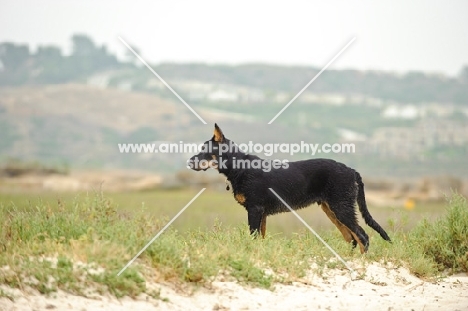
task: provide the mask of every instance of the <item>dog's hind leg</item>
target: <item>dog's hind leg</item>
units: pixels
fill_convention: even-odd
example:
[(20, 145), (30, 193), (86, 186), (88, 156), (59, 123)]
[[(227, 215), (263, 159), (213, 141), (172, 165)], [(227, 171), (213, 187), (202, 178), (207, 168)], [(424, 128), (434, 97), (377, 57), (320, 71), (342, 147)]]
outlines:
[(260, 230), (261, 232), (262, 238), (265, 238), (266, 226), (266, 219), (267, 215), (264, 213), (262, 216), (261, 222), (261, 226)]
[(357, 244), (359, 244), (361, 254), (363, 254), (368, 251), (369, 244), (369, 240), (368, 236), (365, 232), (362, 227), (360, 227), (355, 218), (355, 216), (352, 218), (345, 218), (339, 215), (338, 213), (337, 217), (343, 224), (344, 226), (348, 228), (350, 232), (353, 237), (353, 240), (357, 242)]
[(352, 236), (354, 241), (356, 241), (360, 248), (360, 252), (363, 253), (367, 252), (369, 244), (369, 240), (368, 236), (363, 229), (359, 225), (356, 216), (356, 214), (353, 202), (340, 201), (342, 202), (330, 202), (329, 206), (331, 210), (335, 215), (337, 219), (343, 226), (347, 228)]
[(360, 248), (361, 255), (368, 251), (369, 243), (369, 237), (361, 226), (357, 225), (356, 228), (356, 232), (351, 231), (351, 234), (352, 232), (354, 238), (358, 241)]
[(330, 208), (326, 202), (322, 202), (321, 205), (322, 209), (335, 226), (339, 229), (345, 240), (345, 241), (349, 243), (352, 242), (353, 248), (356, 247), (357, 243), (352, 234), (350, 229), (348, 228), (344, 225), (337, 219), (335, 214)]

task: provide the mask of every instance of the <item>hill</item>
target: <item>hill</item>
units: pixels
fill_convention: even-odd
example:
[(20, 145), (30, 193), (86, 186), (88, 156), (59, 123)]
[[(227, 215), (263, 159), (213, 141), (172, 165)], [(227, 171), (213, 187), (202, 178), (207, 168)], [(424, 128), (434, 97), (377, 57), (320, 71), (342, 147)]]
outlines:
[[(50, 164), (70, 165), (79, 168), (136, 168), (172, 172), (184, 169), (185, 160), (190, 154), (127, 154), (119, 152), (118, 143), (177, 142), (201, 142), (209, 138), (214, 121), (221, 125), (228, 137), (239, 143), (251, 141), (261, 143), (354, 143), (356, 148), (354, 154), (324, 154), (320, 156), (338, 159), (372, 176), (403, 175), (436, 175), (445, 174), (464, 176), (468, 171), (465, 159), (468, 153), (468, 67), (463, 68), (457, 77), (412, 72), (401, 74), (387, 72), (344, 70), (327, 70), (271, 125), (266, 124), (318, 73), (319, 68), (260, 64), (224, 65), (190, 64), (156, 64), (151, 66), (210, 124), (205, 126), (149, 71), (131, 57), (121, 61), (86, 35), (72, 36), (73, 49), (70, 55), (64, 55), (58, 47), (44, 45), (32, 53), (28, 46), (9, 42), (0, 43), (0, 161), (10, 158), (37, 160)], [(280, 154), (279, 158), (293, 160), (311, 157), (311, 154)]]
[[(0, 146), (0, 153), (4, 159), (13, 158), (42, 161), (51, 164), (68, 163), (74, 167), (97, 168), (148, 168), (166, 171), (178, 170), (185, 167), (185, 154), (161, 154), (157, 156), (150, 154), (120, 154), (118, 147), (118, 143), (148, 143), (157, 141), (178, 142), (201, 142), (210, 136), (212, 124), (217, 121), (225, 125), (232, 124), (242, 129), (236, 131), (236, 135), (246, 136), (249, 132), (252, 140), (260, 138), (268, 139), (271, 129), (247, 122), (236, 120), (236, 116), (206, 108), (200, 110), (211, 127), (205, 126), (180, 103), (164, 99), (156, 95), (136, 92), (128, 92), (115, 89), (102, 89), (85, 85), (71, 84), (32, 86), (0, 88), (0, 123), (2, 127), (2, 138)], [(288, 138), (288, 134), (279, 132), (275, 137), (277, 141)]]

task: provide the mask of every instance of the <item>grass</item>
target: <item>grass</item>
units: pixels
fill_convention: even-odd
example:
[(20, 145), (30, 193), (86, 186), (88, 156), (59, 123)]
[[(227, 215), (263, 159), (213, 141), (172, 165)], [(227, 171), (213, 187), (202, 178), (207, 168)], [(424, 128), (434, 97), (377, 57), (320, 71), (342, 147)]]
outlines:
[[(202, 216), (189, 213), (190, 209), (194, 211), (213, 201), (220, 205), (215, 208), (225, 208), (222, 197), (214, 193), (202, 196), (181, 217), (187, 216), (193, 222), (189, 228), (171, 227), (146, 250), (134, 264), (118, 277), (117, 273), (167, 222), (167, 217), (162, 218), (154, 211), (148, 213), (148, 207), (142, 204), (137, 208), (129, 209), (131, 199), (121, 200), (122, 208), (115, 203), (118, 197), (108, 198), (99, 192), (88, 195), (62, 198), (54, 203), (47, 198), (35, 201), (4, 196), (0, 208), (0, 283), (13, 288), (32, 287), (45, 294), (50, 294), (59, 289), (86, 296), (96, 292), (110, 292), (118, 297), (126, 296), (135, 297), (145, 292), (157, 298), (160, 294), (147, 287), (147, 281), (160, 282), (204, 284), (222, 276), (255, 286), (269, 288), (276, 282), (288, 283), (302, 278), (314, 262), (320, 269), (324, 267), (345, 269), (340, 264), (330, 260), (333, 256), (317, 239), (302, 227), (288, 234), (269, 231), (266, 239), (251, 239), (245, 223), (245, 211), (236, 206), (243, 216), (240, 223), (223, 224), (215, 219), (208, 225), (203, 222), (196, 223)], [(321, 230), (322, 237), (347, 261), (357, 260), (389, 262), (406, 266), (415, 274), (422, 277), (434, 277), (442, 270), (449, 269), (453, 272), (468, 271), (468, 210), (466, 199), (455, 193), (449, 200), (445, 213), (439, 220), (421, 222), (410, 230), (405, 229), (406, 223), (399, 218), (393, 221), (389, 233), (393, 240), (393, 245), (384, 241), (370, 229), (365, 229), (370, 235), (370, 251), (365, 257), (345, 243), (337, 230)], [(175, 203), (161, 202), (161, 206), (168, 205), (175, 213), (192, 198), (187, 195)], [(138, 197), (152, 196), (174, 198), (174, 192), (158, 193), (139, 193)], [(9, 293), (2, 289), (0, 296), (11, 297)]]
[[(212, 191), (208, 189), (183, 213), (171, 227), (182, 233), (189, 231), (213, 226), (217, 221), (225, 225), (239, 226), (246, 223), (247, 217), (245, 209), (235, 202), (230, 192), (222, 192)], [(137, 192), (106, 193), (106, 199), (121, 213), (134, 214), (135, 211), (144, 212), (161, 219), (169, 220), (196, 195), (199, 189), (192, 190), (188, 189), (177, 189), (175, 190), (161, 190)], [(391, 227), (395, 230), (408, 230), (412, 228), (419, 222), (424, 219), (434, 220), (444, 213), (443, 203), (431, 203), (417, 204), (413, 210), (407, 210), (399, 206), (376, 207), (370, 206), (370, 211), (373, 217), (385, 228)], [(40, 192), (42, 193), (18, 193), (0, 194), (0, 203), (17, 206), (19, 210), (28, 210), (33, 209), (37, 206), (46, 206), (53, 211), (57, 211), (60, 204), (64, 209), (70, 209), (75, 202), (85, 198), (88, 194)], [(268, 217), (268, 233), (275, 234), (279, 233), (291, 236), (305, 227), (290, 213), (286, 213)], [(306, 209), (298, 210), (299, 215), (314, 228), (324, 231), (335, 228), (321, 209), (316, 204)], [(400, 220), (394, 224), (393, 220)], [(93, 196), (93, 192), (88, 195)]]

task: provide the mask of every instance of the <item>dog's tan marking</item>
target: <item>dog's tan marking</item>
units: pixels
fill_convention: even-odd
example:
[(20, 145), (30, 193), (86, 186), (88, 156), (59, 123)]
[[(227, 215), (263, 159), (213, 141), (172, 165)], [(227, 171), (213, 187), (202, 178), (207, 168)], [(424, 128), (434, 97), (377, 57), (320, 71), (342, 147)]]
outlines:
[[(327, 203), (323, 202), (321, 205), (322, 209), (326, 214), (332, 222), (340, 231), (346, 241), (346, 242), (350, 243), (352, 240), (354, 235), (353, 235), (351, 230), (337, 219), (335, 213), (332, 211)], [(356, 241), (358, 241), (357, 238)]]
[(212, 155), (212, 159), (214, 160), (210, 160), (209, 163), (209, 167), (214, 169), (218, 169), (218, 163), (215, 155)]
[(219, 127), (218, 127), (216, 123), (215, 125), (214, 134), (214, 141), (218, 142), (222, 142), (224, 137), (223, 133)]
[(245, 203), (246, 199), (244, 195), (242, 194), (236, 194), (235, 197), (236, 201), (242, 205)]
[(262, 238), (265, 238), (266, 226), (266, 219), (267, 215), (265, 214), (263, 214), (261, 222), (261, 232)]

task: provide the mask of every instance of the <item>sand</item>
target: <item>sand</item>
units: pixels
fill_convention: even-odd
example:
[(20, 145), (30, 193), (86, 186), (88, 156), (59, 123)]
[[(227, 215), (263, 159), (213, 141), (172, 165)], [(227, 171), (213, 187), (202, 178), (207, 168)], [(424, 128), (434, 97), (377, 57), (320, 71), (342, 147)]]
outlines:
[(159, 289), (163, 300), (142, 295), (135, 299), (128, 298), (118, 299), (109, 295), (96, 295), (91, 298), (77, 296), (61, 291), (48, 296), (44, 296), (31, 289), (22, 292), (2, 286), (2, 290), (7, 291), (15, 296), (14, 302), (6, 298), (0, 298), (0, 310), (78, 310), (82, 311), (101, 310), (233, 310), (397, 310), (468, 310), (468, 274), (459, 274), (432, 281), (424, 281), (409, 273), (408, 269), (376, 263), (372, 263), (363, 268), (356, 269), (361, 276), (352, 281), (349, 271), (338, 269), (326, 269), (319, 274), (311, 271), (308, 275), (299, 281), (288, 285), (278, 284), (271, 290), (250, 287), (231, 280), (225, 280), (220, 277), (203, 287), (195, 289), (191, 294), (177, 290), (170, 284), (147, 283), (147, 287)]

